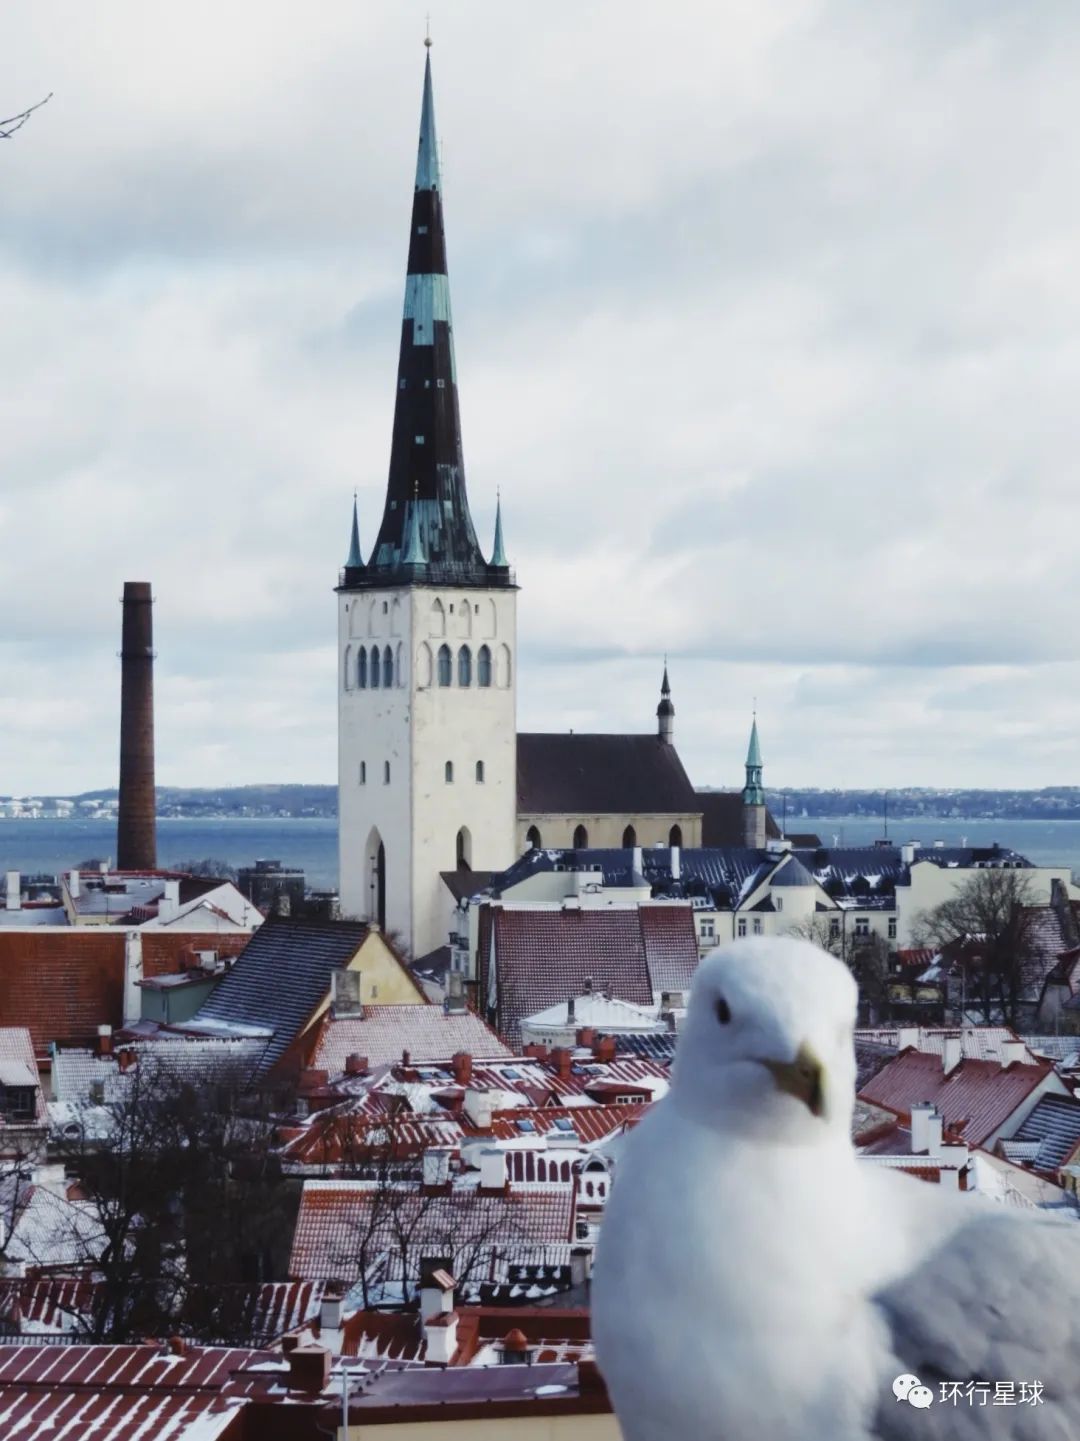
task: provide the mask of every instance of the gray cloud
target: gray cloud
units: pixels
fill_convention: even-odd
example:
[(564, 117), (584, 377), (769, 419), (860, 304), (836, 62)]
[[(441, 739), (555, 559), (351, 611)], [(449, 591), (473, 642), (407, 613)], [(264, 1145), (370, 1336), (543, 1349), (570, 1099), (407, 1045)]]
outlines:
[[(723, 10), (681, 0), (646, 15), (598, 0), (544, 18), (466, 0), (437, 21), (435, 65), (469, 490), (479, 531), (489, 537), (497, 486), (521, 590), (520, 724), (529, 728), (651, 727), (660, 655), (672, 653), (681, 752), (698, 780), (737, 784), (752, 696), (758, 695), (770, 782), (834, 784), (1047, 784), (1074, 776), (1080, 701), (1071, 619), (1080, 604), (1073, 540), (1080, 514), (1074, 423), (1080, 314), (1077, 61), (1080, 17), (1065, 1), (867, 7), (852, 0), (730, 0)], [(192, 3), (177, 14), (118, 0), (106, 21), (76, 0), (39, 0), (0, 21), (0, 95), (20, 104), (52, 88), (56, 98), (0, 156), (0, 358), (6, 385), (0, 444), (0, 746), (6, 790), (63, 789), (108, 783), (115, 775), (119, 594), (124, 578), (152, 578), (157, 594), (161, 776), (186, 783), (334, 777), (335, 581), (355, 486), (370, 545), (385, 484), (422, 54), (420, 8), (328, 0), (301, 23), (285, 0)]]

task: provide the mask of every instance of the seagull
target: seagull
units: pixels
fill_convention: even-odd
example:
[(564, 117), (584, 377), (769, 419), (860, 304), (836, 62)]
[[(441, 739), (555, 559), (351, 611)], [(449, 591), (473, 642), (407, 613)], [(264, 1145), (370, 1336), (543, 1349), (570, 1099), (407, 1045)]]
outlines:
[(1080, 1225), (966, 1196), (856, 1159), (850, 1136), (855, 1083), (853, 1036), (858, 991), (846, 965), (804, 940), (764, 938), (735, 941), (714, 951), (697, 969), (668, 1093), (625, 1139), (601, 1231), (593, 1273), (592, 1322), (597, 1355), (625, 1441), (986, 1441), (1072, 1441), (1080, 1432)]

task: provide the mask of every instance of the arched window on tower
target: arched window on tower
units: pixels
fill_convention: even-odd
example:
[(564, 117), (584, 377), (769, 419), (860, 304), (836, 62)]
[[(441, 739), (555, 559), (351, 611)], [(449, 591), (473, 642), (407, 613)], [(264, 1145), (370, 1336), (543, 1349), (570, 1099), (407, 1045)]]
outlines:
[(573, 847), (576, 849), (584, 849), (588, 847), (588, 833), (585, 825), (579, 824), (575, 829), (573, 836)]
[(477, 667), (477, 681), (479, 686), (483, 688), (491, 687), (492, 681), (492, 659), (490, 647), (484, 644), (478, 652)]
[(366, 688), (368, 683), (368, 659), (366, 647), (362, 646), (358, 650), (357, 669), (357, 684), (360, 689)]
[(475, 767), (475, 779), (477, 783), (483, 783), (485, 779), (485, 770), (483, 760), (477, 760)]
[(391, 769), (389, 761), (384, 761), (384, 784), (389, 784), (391, 777)]
[(380, 687), (380, 673), (381, 669), (380, 660), (380, 650), (378, 646), (372, 646), (370, 658), (370, 682), (371, 688), (375, 689)]
[(445, 779), (446, 783), (452, 783), (454, 779), (454, 770), (453, 763), (450, 759), (445, 762)]
[(458, 655), (458, 684), (463, 687), (470, 687), (472, 680), (472, 659), (471, 652), (468, 646), (461, 646)]
[(456, 865), (458, 870), (471, 870), (471, 836), (468, 828), (463, 827), (457, 832), (456, 843)]
[(540, 849), (542, 844), (540, 830), (534, 825), (528, 829), (526, 836), (527, 844), (530, 849)]
[(438, 656), (438, 683), (440, 687), (447, 687), (451, 685), (452, 675), (452, 658), (450, 648), (444, 643), (439, 649)]
[(631, 848), (635, 847), (637, 843), (636, 832), (634, 826), (628, 825), (624, 830), (622, 840), (622, 844), (623, 848)]
[(393, 654), (390, 646), (388, 645), (384, 648), (383, 659), (383, 683), (386, 688), (392, 687), (394, 670), (393, 665)]
[(676, 846), (681, 847), (683, 843), (681, 826), (676, 824), (671, 827), (669, 834), (669, 846)]

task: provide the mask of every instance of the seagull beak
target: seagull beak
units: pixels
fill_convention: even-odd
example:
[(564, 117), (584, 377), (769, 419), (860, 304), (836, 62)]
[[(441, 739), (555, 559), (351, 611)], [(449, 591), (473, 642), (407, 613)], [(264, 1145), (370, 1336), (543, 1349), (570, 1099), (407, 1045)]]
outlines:
[(794, 1061), (785, 1063), (769, 1060), (761, 1062), (771, 1073), (780, 1092), (792, 1095), (806, 1104), (812, 1115), (819, 1118), (823, 1117), (825, 1112), (824, 1091), (825, 1073), (824, 1066), (806, 1041), (800, 1045)]

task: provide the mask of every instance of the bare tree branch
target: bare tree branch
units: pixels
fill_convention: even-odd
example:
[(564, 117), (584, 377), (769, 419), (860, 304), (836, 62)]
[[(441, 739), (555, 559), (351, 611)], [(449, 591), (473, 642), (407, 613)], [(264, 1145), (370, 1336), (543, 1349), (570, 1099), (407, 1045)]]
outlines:
[(46, 104), (52, 98), (53, 92), (49, 92), (42, 100), (22, 111), (5, 119), (0, 119), (0, 139), (9, 139), (26, 123), (32, 114)]

